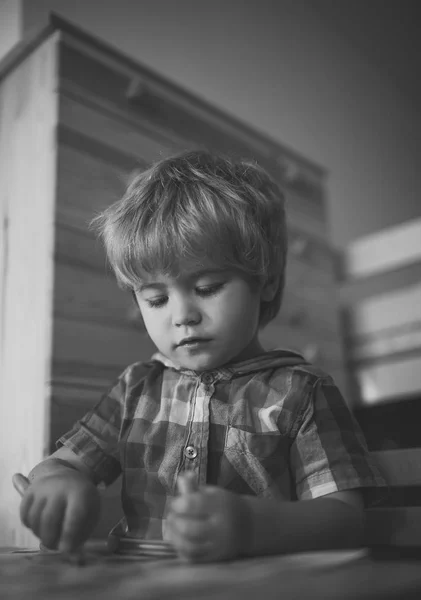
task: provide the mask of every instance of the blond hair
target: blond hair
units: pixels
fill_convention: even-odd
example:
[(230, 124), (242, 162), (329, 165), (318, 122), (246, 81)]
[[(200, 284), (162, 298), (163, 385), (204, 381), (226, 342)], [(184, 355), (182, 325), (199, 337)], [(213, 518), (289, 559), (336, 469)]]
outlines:
[(146, 170), (134, 176), (121, 200), (110, 206), (91, 222), (103, 240), (107, 255), (120, 286), (135, 289), (146, 274), (160, 273), (177, 276), (184, 260), (199, 262), (205, 259), (218, 266), (236, 269), (256, 282), (271, 277), (279, 277), (279, 285), (273, 301), (261, 303), (260, 325), (264, 326), (275, 317), (280, 308), (285, 279), (287, 240), (283, 193), (266, 171), (253, 162), (233, 159), (205, 151), (200, 150), (181, 153), (156, 163)]

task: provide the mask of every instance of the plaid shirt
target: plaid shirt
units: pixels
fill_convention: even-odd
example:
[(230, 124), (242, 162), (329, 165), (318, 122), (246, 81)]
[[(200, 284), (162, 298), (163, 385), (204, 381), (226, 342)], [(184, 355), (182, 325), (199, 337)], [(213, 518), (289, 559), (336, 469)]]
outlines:
[(65, 445), (78, 455), (92, 470), (97, 481), (109, 485), (122, 473), (122, 502), (128, 534), (150, 539), (165, 539), (165, 519), (169, 498), (176, 494), (176, 482), (179, 472), (193, 472), (198, 484), (214, 484), (238, 493), (282, 500), (310, 499), (341, 490), (375, 487), (384, 483), (375, 466), (371, 464), (362, 434), (333, 380), (292, 351), (275, 350), (250, 360), (202, 373), (177, 369), (162, 355), (156, 354), (149, 363), (135, 363), (126, 369), (108, 394), (66, 434), (58, 440), (57, 446)]

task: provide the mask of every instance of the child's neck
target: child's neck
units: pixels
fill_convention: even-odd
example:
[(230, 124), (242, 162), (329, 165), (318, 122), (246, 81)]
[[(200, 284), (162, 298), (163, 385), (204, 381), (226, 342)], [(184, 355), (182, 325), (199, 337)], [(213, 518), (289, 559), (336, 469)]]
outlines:
[(252, 359), (264, 353), (265, 351), (260, 342), (257, 335), (251, 340), (251, 341), (246, 348), (245, 348), (236, 356), (231, 359), (229, 363), (236, 363), (241, 362)]

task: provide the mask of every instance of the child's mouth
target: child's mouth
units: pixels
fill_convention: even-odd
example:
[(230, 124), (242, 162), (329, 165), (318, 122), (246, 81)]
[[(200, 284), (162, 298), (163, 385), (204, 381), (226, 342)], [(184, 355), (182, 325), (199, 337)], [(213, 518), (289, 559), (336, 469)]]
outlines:
[(193, 338), (186, 338), (179, 343), (177, 347), (191, 349), (198, 348), (207, 343), (211, 340), (210, 339), (200, 338), (195, 338), (191, 337)]

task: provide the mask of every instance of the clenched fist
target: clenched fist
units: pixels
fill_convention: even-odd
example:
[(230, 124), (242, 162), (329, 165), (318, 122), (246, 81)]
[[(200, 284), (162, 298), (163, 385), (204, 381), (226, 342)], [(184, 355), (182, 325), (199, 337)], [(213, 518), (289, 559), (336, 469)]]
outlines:
[(69, 468), (55, 473), (39, 476), (27, 487), (23, 493), (20, 509), (21, 520), (25, 526), (32, 530), (45, 546), (51, 549), (58, 549), (63, 552), (73, 552), (86, 541), (94, 529), (98, 521), (100, 509), (100, 500), (99, 493), (96, 487), (86, 476), (74, 469)]
[(243, 497), (214, 486), (203, 486), (197, 490), (187, 491), (174, 499), (167, 518), (168, 532), (170, 540), (181, 557), (193, 562), (218, 561), (236, 558), (243, 553), (248, 540), (250, 523), (247, 506)]

